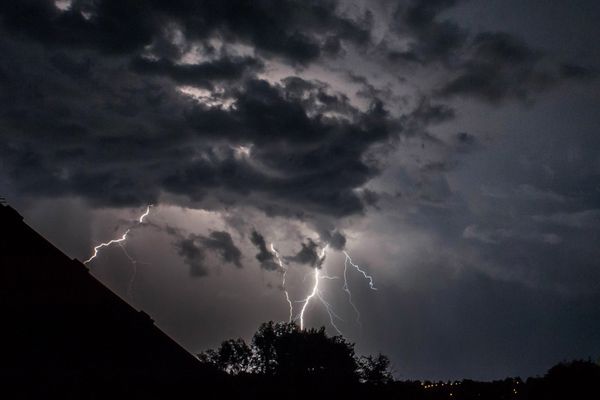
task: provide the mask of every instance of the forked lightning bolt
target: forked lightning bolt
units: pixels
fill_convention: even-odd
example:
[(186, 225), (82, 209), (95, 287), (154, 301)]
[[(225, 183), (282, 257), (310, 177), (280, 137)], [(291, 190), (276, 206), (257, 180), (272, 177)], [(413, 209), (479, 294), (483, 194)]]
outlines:
[(360, 319), (361, 315), (360, 312), (354, 303), (352, 299), (352, 294), (349, 288), (348, 283), (348, 274), (347, 276), (348, 264), (349, 264), (362, 274), (369, 282), (369, 286), (371, 290), (378, 290), (374, 287), (373, 278), (369, 275), (356, 264), (354, 264), (351, 258), (347, 252), (343, 251), (345, 257), (344, 264), (343, 277), (344, 281), (343, 290), (347, 293), (348, 299), (350, 304), (354, 310), (356, 315), (356, 321), (359, 326), (362, 326)]
[[(117, 239), (113, 239), (107, 242), (102, 243), (94, 247), (94, 251), (90, 258), (83, 262), (84, 264), (88, 264), (98, 256), (99, 250), (105, 247), (108, 247), (114, 244), (121, 244), (126, 241), (131, 228), (128, 228), (125, 232), (121, 237)], [(149, 216), (150, 209), (153, 205), (148, 205), (146, 211), (139, 217), (138, 222), (139, 224), (143, 223), (145, 217)]]
[(373, 277), (369, 275), (357, 265), (353, 263), (352, 259), (346, 251), (343, 251), (344, 254), (346, 258), (345, 262), (345, 266), (348, 262), (349, 263), (359, 272), (364, 276), (364, 278), (368, 280), (369, 282), (370, 289), (374, 290), (378, 290), (374, 286), (374, 282)]
[[(304, 318), (305, 313), (311, 301), (315, 298), (319, 299), (328, 314), (331, 326), (340, 334), (343, 334), (335, 322), (337, 320), (344, 321), (333, 309), (332, 305), (324, 299), (320, 286), (320, 281), (326, 279), (330, 280), (339, 278), (335, 276), (324, 275), (322, 270), (317, 267), (323, 264), (328, 246), (327, 244), (320, 253), (318, 265), (314, 271), (314, 282), (311, 293), (305, 299), (300, 302), (303, 304), (299, 315), (300, 325), (300, 329), (304, 330), (305, 325)], [(361, 327), (360, 316), (360, 312), (352, 299), (352, 295), (348, 283), (348, 270), (350, 266), (357, 270), (368, 282), (371, 290), (378, 290), (374, 285), (374, 281), (372, 276), (368, 274), (358, 265), (353, 262), (349, 254), (343, 250), (345, 256), (343, 276), (343, 290), (347, 293), (349, 302), (356, 314), (356, 321)], [(290, 316), (292, 315), (290, 302)]]
[(334, 321), (337, 320), (343, 321), (341, 317), (335, 313), (330, 303), (325, 300), (319, 287), (320, 281), (324, 279), (336, 279), (339, 277), (324, 275), (322, 275), (319, 267), (323, 264), (329, 244), (327, 244), (322, 250), (319, 256), (318, 264), (314, 269), (314, 284), (311, 293), (302, 301), (303, 305), (299, 316), (300, 322), (300, 329), (304, 331), (304, 314), (311, 300), (316, 297), (320, 300), (328, 314), (331, 326), (342, 336), (342, 333)]

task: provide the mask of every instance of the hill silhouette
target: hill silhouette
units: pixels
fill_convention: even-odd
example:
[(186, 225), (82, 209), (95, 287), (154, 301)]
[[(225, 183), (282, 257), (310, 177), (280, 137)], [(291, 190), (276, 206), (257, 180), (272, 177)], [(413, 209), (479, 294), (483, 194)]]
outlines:
[(261, 325), (249, 344), (242, 339), (225, 340), (216, 350), (208, 350), (195, 358), (156, 327), (148, 315), (133, 308), (92, 276), (81, 262), (69, 258), (24, 223), (22, 217), (10, 206), (0, 203), (0, 310), (2, 317), (2, 351), (0, 361), (0, 394), (4, 398), (106, 399), (110, 398), (147, 399), (213, 398), (266, 399), (421, 399), (425, 400), (458, 399), (519, 400), (600, 399), (600, 366), (590, 361), (574, 361), (553, 366), (544, 376), (526, 379), (512, 378), (491, 382), (459, 381), (449, 382), (399, 381), (392, 378), (388, 359), (384, 356), (357, 356), (353, 344), (340, 336), (327, 336), (324, 328), (303, 330), (293, 323), (266, 323)]

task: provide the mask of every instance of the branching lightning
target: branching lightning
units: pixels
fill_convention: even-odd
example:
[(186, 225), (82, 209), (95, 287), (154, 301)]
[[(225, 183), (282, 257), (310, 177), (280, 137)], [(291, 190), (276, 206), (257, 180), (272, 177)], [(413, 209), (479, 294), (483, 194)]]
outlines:
[(320, 267), (323, 263), (325, 259), (327, 249), (330, 246), (327, 244), (320, 253), (318, 262), (314, 269), (314, 284), (311, 293), (302, 301), (303, 305), (299, 316), (300, 322), (300, 329), (304, 331), (304, 314), (311, 300), (316, 297), (320, 300), (328, 314), (331, 326), (341, 335), (342, 333), (334, 321), (337, 320), (343, 321), (341, 317), (335, 313), (331, 304), (325, 300), (320, 289), (320, 281), (324, 279), (332, 280), (339, 278), (334, 276), (322, 275)]
[[(358, 265), (354, 263), (347, 251), (342, 251), (345, 257), (342, 276), (329, 275), (325, 273), (324, 268), (325, 259), (330, 245), (326, 243), (317, 256), (312, 276), (314, 280), (311, 291), (304, 299), (293, 301), (290, 296), (287, 285), (289, 267), (272, 242), (270, 248), (282, 275), (281, 286), (284, 292), (289, 311), (288, 322), (299, 321), (301, 331), (305, 329), (305, 315), (311, 303), (315, 298), (320, 301), (328, 315), (330, 324), (338, 334), (343, 335), (336, 321), (345, 321), (336, 312), (332, 304), (325, 298), (320, 284), (322, 280), (332, 280), (343, 279), (342, 289), (347, 295), (348, 301), (356, 316), (356, 323), (361, 326), (361, 314), (353, 299), (349, 284), (349, 272), (350, 266), (359, 272), (368, 283), (370, 289), (376, 291), (373, 277)], [(128, 228), (120, 237), (96, 245), (93, 249), (93, 254), (82, 263), (88, 264), (98, 257), (102, 249), (117, 244), (122, 250), (124, 254), (133, 266), (133, 271), (128, 288), (128, 296), (133, 298), (133, 288), (137, 273), (137, 266), (138, 262), (127, 250), (125, 246), (129, 233), (139, 225), (144, 223), (145, 218), (150, 214), (150, 210), (153, 205), (149, 204), (133, 225)], [(294, 316), (294, 303), (302, 304), (300, 312)], [(305, 279), (310, 275), (306, 274)]]
[(347, 252), (343, 251), (345, 256), (344, 265), (343, 276), (344, 282), (343, 289), (347, 294), (349, 302), (355, 312), (356, 317), (356, 321), (359, 326), (363, 326), (360, 320), (361, 316), (360, 312), (357, 307), (354, 303), (352, 299), (352, 294), (349, 288), (348, 283), (348, 264), (349, 264), (362, 274), (369, 282), (369, 286), (371, 290), (378, 290), (374, 287), (373, 278), (369, 275), (356, 264), (354, 264), (351, 258)]
[[(282, 275), (281, 284), (289, 310), (288, 322), (299, 320), (301, 330), (305, 330), (305, 314), (310, 304), (315, 298), (320, 301), (328, 315), (330, 323), (337, 333), (343, 335), (335, 321), (344, 321), (335, 311), (331, 303), (325, 299), (320, 284), (322, 280), (332, 280), (343, 279), (342, 289), (347, 295), (348, 301), (356, 315), (356, 323), (360, 325), (360, 312), (353, 300), (349, 285), (348, 267), (355, 268), (368, 282), (370, 290), (376, 290), (373, 277), (358, 265), (354, 263), (347, 251), (343, 251), (345, 258), (342, 276), (328, 275), (324, 273), (323, 267), (329, 246), (327, 243), (318, 254), (318, 259), (314, 268), (313, 277), (314, 281), (311, 292), (303, 299), (298, 301), (292, 301), (287, 286), (287, 274), (290, 268), (283, 260), (275, 245), (271, 242), (270, 249), (275, 258)], [(136, 225), (129, 227), (122, 236), (99, 244), (94, 247), (93, 254), (82, 263), (87, 264), (96, 259), (103, 248), (118, 244), (133, 267), (133, 273), (128, 288), (128, 294), (132, 298), (133, 286), (137, 272), (138, 261), (130, 255), (125, 246), (129, 234)], [(137, 225), (143, 224), (145, 219), (150, 213), (152, 205), (148, 205), (145, 211), (137, 220)], [(302, 303), (301, 311), (294, 317), (294, 303)]]
[[(105, 247), (108, 247), (114, 244), (119, 244), (123, 250), (130, 261), (131, 261), (135, 268), (136, 263), (126, 250), (122, 244), (127, 240), (128, 235), (132, 228), (128, 228), (125, 232), (121, 237), (117, 239), (113, 239), (107, 242), (101, 243), (94, 247), (94, 251), (92, 255), (87, 260), (82, 263), (88, 264), (98, 256), (100, 250)], [(144, 218), (148, 216), (150, 212), (150, 208), (154, 205), (148, 205), (144, 213), (140, 216), (138, 220), (138, 224), (142, 224), (144, 222)]]
[(359, 272), (364, 276), (364, 278), (368, 280), (369, 282), (370, 289), (374, 290), (378, 290), (374, 286), (374, 282), (373, 277), (369, 275), (356, 264), (354, 264), (351, 258), (347, 252), (343, 251), (344, 254), (346, 258), (345, 263), (345, 264), (349, 263)]
[[(97, 257), (100, 249), (110, 246), (113, 244), (121, 244), (127, 240), (127, 236), (132, 228), (129, 228), (121, 237), (117, 239), (113, 239), (107, 242), (102, 243), (94, 247), (94, 252), (90, 258), (82, 263), (87, 264)], [(147, 207), (145, 212), (139, 217), (138, 222), (139, 224), (143, 223), (145, 217), (149, 216), (150, 208), (154, 205), (150, 204)], [(131, 258), (127, 252), (126, 254), (131, 261)]]
[[(289, 306), (289, 322), (299, 320), (301, 330), (305, 330), (305, 314), (312, 300), (317, 299), (322, 303), (328, 315), (331, 326), (335, 329), (338, 334), (343, 334), (335, 321), (344, 321), (334, 310), (332, 304), (327, 301), (324, 297), (320, 285), (321, 280), (334, 280), (341, 278), (338, 276), (325, 275), (321, 267), (324, 263), (327, 251), (329, 247), (328, 244), (323, 248), (318, 256), (317, 264), (314, 269), (313, 276), (314, 281), (311, 292), (302, 300), (296, 302), (303, 304), (302, 305), (300, 312), (295, 319), (293, 315), (293, 303), (290, 298), (286, 285), (286, 276), (288, 271), (288, 267), (284, 265), (279, 253), (275, 249), (274, 245), (271, 242), (271, 250), (275, 256), (280, 267), (283, 272), (282, 285), (284, 289), (286, 300)], [(371, 290), (378, 290), (374, 285), (373, 277), (355, 263), (347, 252), (343, 251), (345, 257), (343, 275), (343, 289), (347, 294), (348, 300), (356, 315), (356, 322), (361, 327), (360, 317), (360, 313), (352, 298), (352, 294), (349, 287), (348, 271), (350, 266), (358, 271), (368, 282)]]
[[(128, 235), (132, 228), (132, 227), (127, 229), (123, 235), (117, 239), (113, 239), (107, 242), (101, 243), (94, 247), (94, 251), (92, 255), (87, 260), (82, 263), (88, 264), (98, 256), (100, 250), (105, 247), (108, 247), (114, 244), (118, 244), (122, 250), (125, 255), (128, 259), (133, 267), (133, 271), (128, 285), (127, 292), (129, 297), (133, 299), (133, 289), (135, 281), (137, 274), (137, 267), (138, 261), (131, 256), (125, 247), (124, 243), (127, 239)], [(142, 224), (144, 220), (150, 213), (150, 209), (153, 205), (151, 204), (147, 206), (145, 211), (137, 220), (138, 224)]]
[[(336, 314), (331, 305), (331, 304), (324, 299), (320, 290), (317, 290), (317, 295), (319, 299), (324, 306), (328, 314), (331, 326), (336, 330), (338, 334), (343, 335), (343, 334), (336, 324), (335, 325), (334, 319), (336, 319), (340, 321), (344, 321), (343, 320), (340, 316)], [(323, 279), (323, 277), (320, 278)]]

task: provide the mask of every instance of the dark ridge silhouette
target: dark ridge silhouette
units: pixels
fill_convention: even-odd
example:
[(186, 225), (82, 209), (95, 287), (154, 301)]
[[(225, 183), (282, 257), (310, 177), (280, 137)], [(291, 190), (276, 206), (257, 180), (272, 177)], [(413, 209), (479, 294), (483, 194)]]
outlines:
[(79, 261), (70, 259), (24, 223), (22, 217), (11, 207), (3, 204), (0, 197), (0, 304), (2, 337), (0, 359), (0, 398), (71, 399), (178, 399), (187, 398), (210, 399), (318, 399), (509, 400), (600, 400), (600, 366), (590, 361), (574, 361), (553, 366), (544, 376), (526, 379), (512, 378), (491, 382), (466, 380), (450, 382), (400, 381), (392, 379), (388, 360), (384, 355), (360, 357), (355, 354), (354, 345), (340, 336), (327, 337), (324, 328), (303, 330), (293, 323), (263, 323), (249, 344), (242, 339), (226, 340), (217, 350), (208, 350), (196, 358), (158, 329), (148, 315), (133, 308), (89, 274), (87, 268)]
[(198, 391), (202, 386), (203, 398), (211, 398), (215, 387), (226, 378), (223, 373), (204, 365), (155, 326), (152, 319), (142, 311), (137, 311), (92, 276), (81, 262), (69, 258), (24, 223), (22, 217), (10, 206), (0, 204), (0, 310), (2, 321), (2, 350), (0, 359), (1, 393), (10, 391), (12, 395), (4, 398), (147, 398), (171, 398)]

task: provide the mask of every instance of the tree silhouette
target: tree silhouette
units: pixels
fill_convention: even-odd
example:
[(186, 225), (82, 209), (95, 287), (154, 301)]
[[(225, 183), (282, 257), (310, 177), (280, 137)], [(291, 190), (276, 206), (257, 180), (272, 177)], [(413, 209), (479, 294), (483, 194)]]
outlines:
[(385, 383), (391, 376), (389, 370), (389, 360), (384, 356), (358, 358), (354, 351), (354, 344), (347, 341), (341, 336), (327, 336), (325, 328), (302, 330), (294, 323), (275, 323), (271, 321), (261, 325), (253, 337), (251, 347), (241, 339), (224, 341), (217, 351), (209, 350), (198, 356), (201, 360), (213, 364), (218, 368), (231, 374), (237, 374), (244, 372), (276, 377), (283, 379), (315, 379), (319, 380), (353, 382)]
[(529, 388), (530, 398), (547, 400), (572, 398), (580, 400), (600, 398), (600, 366), (590, 361), (577, 360), (566, 363), (560, 363), (551, 368), (543, 378), (531, 378), (527, 381)]
[(252, 366), (252, 351), (242, 338), (237, 339), (230, 339), (223, 342), (217, 351), (213, 350), (209, 350), (199, 355), (201, 361), (215, 365), (217, 368), (234, 375), (245, 372), (251, 372)]
[(390, 368), (390, 361), (388, 357), (382, 354), (378, 354), (377, 356), (362, 356), (359, 360), (359, 374), (361, 382), (374, 385), (384, 385), (393, 381), (393, 377)]

